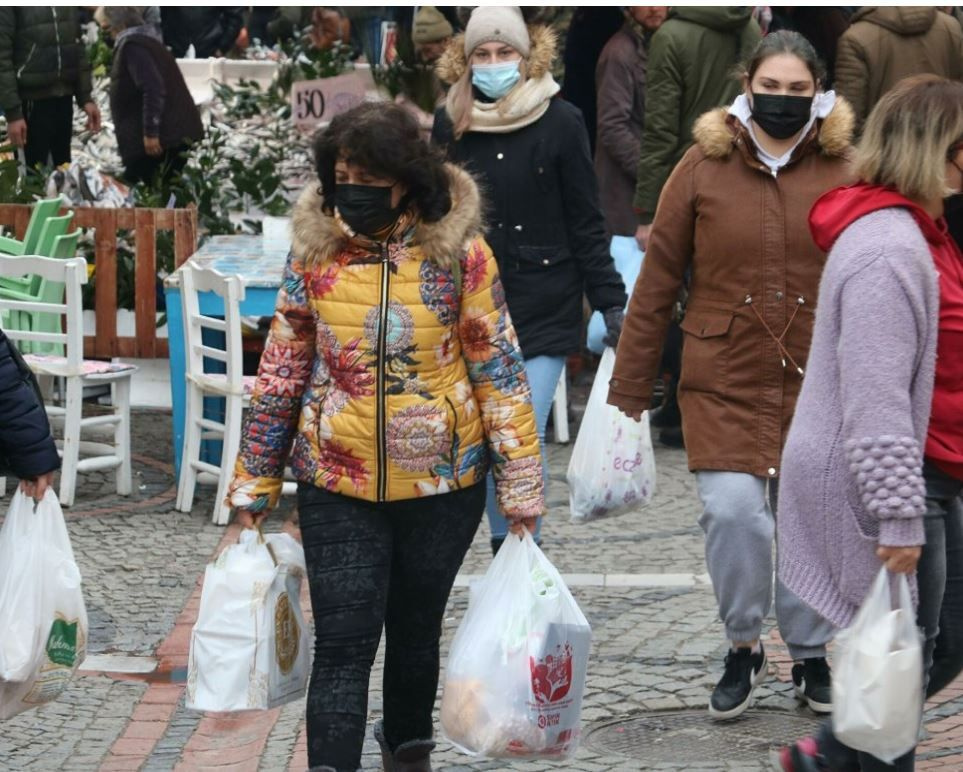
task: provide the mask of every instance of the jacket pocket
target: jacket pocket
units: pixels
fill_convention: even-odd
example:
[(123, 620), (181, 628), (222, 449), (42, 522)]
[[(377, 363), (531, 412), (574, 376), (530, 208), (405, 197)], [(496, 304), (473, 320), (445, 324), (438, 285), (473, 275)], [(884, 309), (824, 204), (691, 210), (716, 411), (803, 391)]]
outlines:
[(519, 271), (532, 272), (543, 272), (547, 271), (572, 260), (572, 254), (566, 246), (518, 246), (518, 262), (517, 267)]
[(682, 368), (679, 386), (682, 390), (720, 393), (724, 391), (728, 380), (730, 332), (734, 316), (734, 311), (703, 311), (689, 310), (680, 325), (685, 334), (682, 361)]

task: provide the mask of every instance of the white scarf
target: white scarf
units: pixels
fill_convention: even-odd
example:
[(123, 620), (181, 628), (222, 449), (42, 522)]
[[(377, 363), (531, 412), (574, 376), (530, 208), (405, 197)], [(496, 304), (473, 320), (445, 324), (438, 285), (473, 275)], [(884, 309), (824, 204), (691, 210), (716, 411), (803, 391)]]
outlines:
[(549, 72), (536, 79), (530, 78), (497, 101), (489, 103), (476, 100), (473, 103), (470, 131), (493, 133), (509, 133), (534, 123), (547, 111), (552, 97), (559, 92), (560, 88)]

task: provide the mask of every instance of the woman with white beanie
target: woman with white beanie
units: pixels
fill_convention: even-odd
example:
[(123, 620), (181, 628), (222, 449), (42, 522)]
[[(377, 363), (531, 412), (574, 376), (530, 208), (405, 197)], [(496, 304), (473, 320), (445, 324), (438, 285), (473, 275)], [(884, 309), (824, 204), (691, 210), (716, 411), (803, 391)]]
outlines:
[[(557, 45), (555, 32), (547, 26), (527, 25), (519, 7), (475, 7), (463, 34), (454, 38), (437, 65), (440, 78), (451, 84), (445, 107), (437, 112), (431, 140), (444, 147), (450, 160), (463, 165), (477, 177), (487, 198), (486, 237), (496, 258), (525, 361), (541, 440), (566, 356), (578, 351), (581, 343), (583, 294), (606, 321), (608, 346), (617, 343), (626, 299), (624, 286), (610, 255), (586, 128), (579, 110), (556, 96), (560, 88), (550, 73)], [(507, 522), (498, 511), (490, 484), (487, 508), (495, 553), (507, 535)]]

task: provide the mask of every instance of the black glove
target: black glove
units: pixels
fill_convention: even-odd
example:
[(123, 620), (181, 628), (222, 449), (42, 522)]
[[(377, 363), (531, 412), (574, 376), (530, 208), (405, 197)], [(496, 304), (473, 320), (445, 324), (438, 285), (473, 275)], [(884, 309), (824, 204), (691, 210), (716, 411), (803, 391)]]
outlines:
[(619, 307), (615, 307), (603, 311), (603, 317), (606, 330), (606, 334), (602, 341), (604, 346), (609, 347), (616, 348), (618, 343), (624, 321), (624, 310)]

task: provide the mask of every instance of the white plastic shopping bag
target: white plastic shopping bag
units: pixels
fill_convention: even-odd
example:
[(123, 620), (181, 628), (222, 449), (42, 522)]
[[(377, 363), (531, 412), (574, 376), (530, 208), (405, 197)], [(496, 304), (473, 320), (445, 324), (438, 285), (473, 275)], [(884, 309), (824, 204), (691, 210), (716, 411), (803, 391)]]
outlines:
[(655, 494), (656, 471), (647, 411), (638, 423), (606, 402), (609, 384), (614, 369), (615, 351), (609, 347), (603, 353), (571, 457), (567, 473), (572, 521), (581, 521), (598, 516), (619, 514), (647, 505)]
[(310, 670), (309, 638), (300, 603), (300, 589), (306, 566), (303, 549), (289, 534), (264, 535), (249, 529), (242, 532), (238, 543), (227, 548), (206, 569), (198, 617), (192, 632), (189, 660), (186, 706), (191, 709), (205, 711), (231, 711), (269, 709), (300, 698), (304, 694)]
[(38, 503), (18, 490), (12, 500), (0, 534), (0, 718), (7, 718), (57, 698), (65, 688), (86, 654), (88, 623), (81, 587), (81, 576), (73, 554), (61, 507), (54, 491), (48, 488), (42, 500)]
[(456, 634), (447, 662), (440, 720), (446, 737), (464, 753), (491, 758), (564, 759), (575, 754), (581, 733), (581, 709), (592, 630), (558, 572), (526, 532), (524, 539), (509, 535), (483, 578), (472, 587), (468, 611)]
[(917, 743), (921, 719), (923, 693), (921, 643), (906, 576), (898, 575), (899, 605), (892, 608), (889, 573), (883, 567), (851, 626), (838, 634), (832, 686), (833, 698), (833, 730), (838, 739), (849, 747), (866, 752), (888, 763), (912, 749)]

